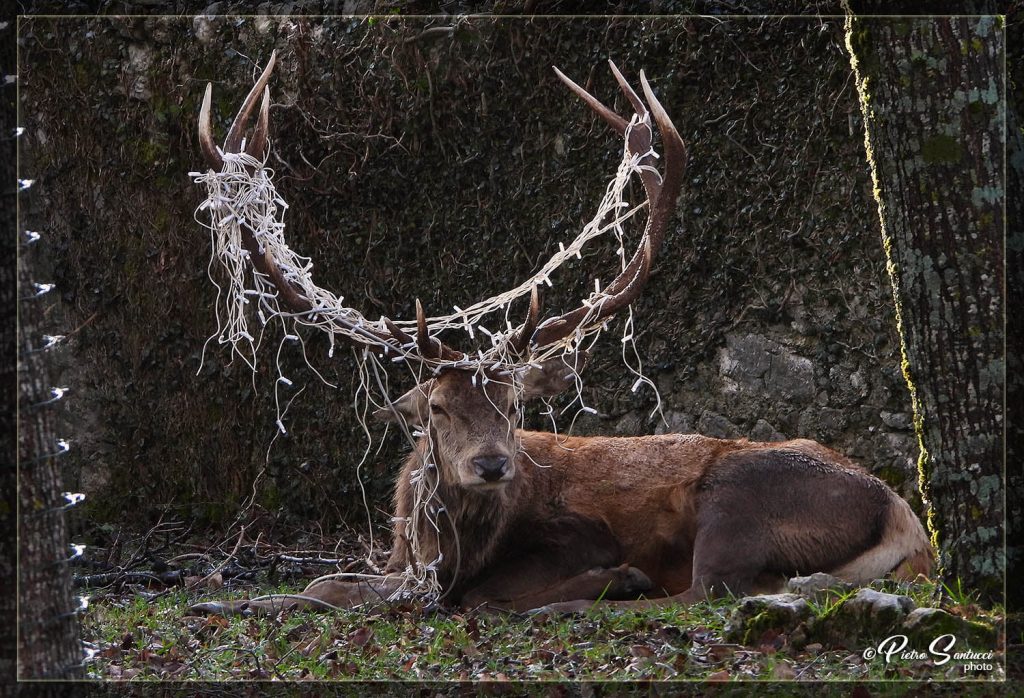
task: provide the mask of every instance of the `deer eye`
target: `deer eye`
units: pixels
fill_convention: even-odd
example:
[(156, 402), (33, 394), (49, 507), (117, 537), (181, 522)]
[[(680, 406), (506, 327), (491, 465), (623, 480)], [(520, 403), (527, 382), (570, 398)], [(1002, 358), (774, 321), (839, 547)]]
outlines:
[(431, 403), (430, 408), (432, 415), (437, 415), (447, 417), (449, 416), (447, 412), (444, 408), (437, 404)]

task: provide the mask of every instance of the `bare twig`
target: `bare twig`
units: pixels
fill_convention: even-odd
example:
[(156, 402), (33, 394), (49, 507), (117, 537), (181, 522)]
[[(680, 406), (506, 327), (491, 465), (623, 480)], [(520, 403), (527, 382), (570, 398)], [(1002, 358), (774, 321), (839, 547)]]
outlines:
[(190, 585), (188, 589), (192, 589), (207, 582), (215, 575), (221, 572), (234, 557), (238, 551), (244, 538), (246, 526), (242, 525), (237, 541), (232, 551), (225, 560), (208, 574), (196, 582)]
[(416, 35), (405, 39), (403, 43), (408, 44), (420, 41), (439, 38), (447, 36), (452, 36), (456, 30), (456, 25), (450, 26), (436, 26), (425, 29)]

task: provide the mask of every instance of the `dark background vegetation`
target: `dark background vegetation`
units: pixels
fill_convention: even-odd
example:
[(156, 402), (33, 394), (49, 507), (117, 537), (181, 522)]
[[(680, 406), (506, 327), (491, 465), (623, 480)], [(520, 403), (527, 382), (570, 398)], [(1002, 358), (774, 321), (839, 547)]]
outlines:
[[(40, 183), (23, 198), (21, 227), (48, 229), (47, 247), (55, 255), (50, 264), (61, 274), (61, 296), (51, 315), (51, 332), (75, 331), (70, 347), (59, 357), (67, 370), (65, 383), (74, 389), (65, 417), (72, 423), (75, 448), (67, 462), (70, 483), (90, 492), (90, 509), (73, 517), (80, 526), (91, 520), (146, 527), (168, 506), (184, 515), (200, 514), (217, 520), (229, 516), (263, 460), (263, 454), (273, 432), (273, 409), (266, 396), (271, 381), (266, 364), (257, 383), (258, 397), (243, 395), (250, 376), (236, 366), (223, 370), (227, 357), (223, 350), (213, 352), (216, 376), (194, 378), (198, 362), (193, 353), (213, 330), (213, 290), (199, 270), (205, 265), (208, 243), (201, 230), (191, 222), (191, 212), (202, 196), (183, 174), (201, 165), (193, 132), (193, 119), (205, 80), (214, 79), (222, 134), (229, 113), (247, 89), (252, 77), (251, 64), (240, 56), (224, 53), (232, 47), (262, 64), (273, 45), (282, 49), (278, 75), (272, 84), (276, 105), (273, 111), (276, 154), (292, 162), (298, 152), (356, 150), (359, 138), (376, 129), (344, 136), (319, 135), (299, 111), (301, 104), (326, 99), (333, 106), (328, 112), (309, 115), (318, 124), (342, 124), (339, 110), (360, 108), (350, 100), (356, 88), (352, 74), (342, 73), (346, 57), (355, 49), (354, 38), (345, 43), (332, 32), (315, 53), (323, 67), (338, 74), (319, 91), (314, 80), (302, 88), (296, 78), (294, 33), (279, 30), (270, 38), (253, 43), (229, 27), (220, 29), (214, 45), (199, 45), (190, 33), (191, 18), (178, 19), (181, 28), (170, 30), (171, 41), (157, 39), (144, 28), (133, 33), (124, 27), (130, 22), (113, 18), (89, 21), (70, 18), (58, 21), (29, 20), (30, 32), (54, 35), (44, 46), (23, 32), (19, 35), (22, 92), (21, 115), (16, 121), (13, 114), (14, 90), (4, 92), (5, 125), (49, 123), (49, 143), (40, 142), (30, 129), (22, 139), (21, 176), (38, 177)], [(793, 279), (817, 301), (816, 293), (828, 285), (825, 271), (841, 286), (871, 289), (861, 297), (874, 303), (870, 310), (889, 336), (877, 346), (877, 362), (850, 351), (845, 357), (847, 374), (852, 374), (851, 365), (867, 371), (868, 378), (890, 390), (890, 395), (855, 404), (854, 409), (838, 408), (856, 416), (833, 443), (850, 453), (850, 444), (859, 439), (869, 447), (859, 457), (875, 469), (892, 464), (901, 448), (905, 466), (897, 469), (914, 479), (910, 464), (915, 451), (908, 431), (881, 423), (881, 411), (899, 415), (909, 409), (902, 383), (895, 371), (897, 358), (892, 336), (887, 285), (877, 244), (877, 217), (867, 197), (859, 115), (852, 91), (836, 82), (849, 71), (835, 20), (830, 20), (829, 42), (794, 51), (793, 47), (817, 32), (791, 24), (760, 36), (751, 27), (760, 27), (760, 20), (729, 20), (729, 36), (760, 68), (792, 62), (794, 74), (785, 79), (798, 89), (756, 107), (772, 116), (772, 128), (794, 142), (810, 132), (816, 135), (799, 161), (776, 163), (768, 178), (725, 135), (729, 120), (742, 119), (753, 99), (742, 91), (761, 80), (776, 81), (784, 78), (740, 68), (742, 57), (728, 44), (706, 30), (684, 45), (702, 48), (659, 58), (624, 47), (600, 44), (604, 35), (598, 30), (578, 28), (580, 45), (596, 38), (599, 43), (597, 57), (572, 52), (556, 55), (557, 63), (573, 77), (590, 73), (594, 65), (598, 96), (607, 99), (613, 90), (601, 62), (611, 54), (632, 78), (638, 67), (646, 67), (659, 95), (676, 94), (664, 100), (691, 145), (691, 174), (701, 170), (709, 174), (727, 160), (732, 169), (717, 172), (716, 189), (697, 189), (691, 183), (680, 206), (681, 227), (672, 237), (637, 316), (653, 330), (670, 315), (682, 324), (674, 334), (695, 345), (676, 352), (678, 369), (713, 376), (718, 372), (717, 350), (726, 345), (726, 329), (758, 290), (764, 295), (776, 280)], [(297, 161), (293, 172), (277, 163), (282, 191), (293, 205), (288, 239), (301, 251), (316, 255), (329, 248), (331, 256), (318, 258), (317, 279), (348, 292), (354, 277), (368, 296), (349, 295), (366, 311), (378, 306), (384, 312), (407, 312), (412, 294), (427, 296), (433, 287), (410, 277), (392, 282), (402, 287), (393, 289), (366, 275), (346, 277), (356, 266), (350, 258), (353, 239), (341, 236), (349, 221), (364, 220), (368, 214), (339, 200), (334, 206), (344, 214), (315, 219), (319, 227), (330, 232), (338, 247), (321, 248), (313, 228), (299, 228), (298, 217), (313, 218), (318, 192), (341, 186), (360, 190), (365, 200), (376, 201), (377, 216), (392, 230), (391, 219), (410, 215), (409, 196), (420, 196), (418, 207), (432, 201), (432, 191), (448, 191), (444, 200), (471, 195), (454, 187), (462, 173), (442, 156), (435, 160), (427, 181), (403, 180), (404, 186), (389, 186), (403, 195), (396, 199), (376, 198), (369, 180), (381, 187), (383, 143), (371, 138), (365, 145), (372, 154), (349, 181), (348, 170), (338, 164), (338, 155), (315, 169)], [(276, 442), (272, 456), (272, 478), (261, 486), (263, 501), (270, 504), (273, 492), (283, 490), (289, 511), (330, 521), (359, 510), (351, 496), (351, 413), (344, 407), (351, 396), (350, 383), (341, 384), (338, 394), (324, 389), (299, 368), (287, 368), (290, 376), (302, 375), (309, 388), (294, 405), (289, 420), (292, 438)], [(504, 112), (516, 114), (518, 121), (539, 118), (536, 113), (518, 109), (515, 100), (531, 90), (543, 91), (541, 111), (557, 112), (559, 132), (587, 151), (567, 153), (557, 163), (549, 147), (543, 154), (548, 168), (541, 172), (508, 166), (520, 176), (549, 191), (560, 191), (561, 207), (552, 208), (545, 223), (555, 218), (566, 202), (578, 202), (580, 215), (574, 223), (589, 215), (614, 162), (617, 145), (554, 80), (539, 58), (556, 53), (560, 47), (535, 39), (528, 42), (540, 65), (531, 68), (525, 80), (509, 64), (525, 70), (523, 53), (489, 64), (488, 71), (500, 65), (514, 76), (487, 98), (508, 99)], [(796, 263), (770, 264), (765, 275), (736, 280), (737, 290), (710, 283), (716, 261), (705, 256), (709, 245), (726, 244), (722, 255), (740, 250), (754, 253), (749, 257), (728, 256), (729, 264), (747, 266), (755, 255), (767, 260), (778, 259), (782, 241), (759, 238), (755, 249), (750, 232), (760, 227), (767, 233), (776, 229), (773, 217), (745, 219), (742, 227), (692, 214), (695, 202), (715, 198), (718, 216), (733, 216), (747, 204), (762, 202), (766, 192), (784, 191), (787, 183), (808, 190), (811, 171), (824, 161), (832, 174), (811, 192), (818, 205), (844, 199), (833, 190), (835, 181), (850, 186), (855, 194), (836, 225), (815, 224), (816, 249), (829, 249), (832, 240), (845, 240), (838, 263), (827, 265), (802, 249)], [(763, 2), (754, 7), (742, 2), (572, 2), (565, 0), (480, 3), (443, 2), (321, 2), (217, 3), (214, 12), (329, 13), (347, 11), (455, 12), (476, 11), (591, 13), (698, 12), (815, 12), (840, 14), (843, 9), (837, 2)], [(1021, 289), (1020, 239), (1020, 196), (1008, 200), (1008, 285), (1009, 411), (1008, 473), (1011, 479), (1011, 547), (1020, 541), (1020, 459), (1012, 456), (1019, 447), (1020, 372), (1014, 370), (1020, 325), (1014, 312)], [(453, 24), (440, 18), (401, 31), (366, 41), (360, 50), (362, 70), (368, 70), (373, 51), (394, 48), (409, 61), (417, 45), (421, 63), (432, 67), (436, 114), (458, 107), (449, 98), (440, 99), (439, 67), (460, 58), (459, 73), (485, 69), (459, 41), (402, 45), (402, 39), (417, 35), (428, 24)], [(931, 3), (915, 2), (850, 2), (857, 13), (990, 12), (1010, 12), (1007, 66), (1010, 72), (1011, 116), (1020, 102), (1020, 43), (1019, 2)], [(19, 2), (17, 12), (134, 14), (203, 12), (209, 4), (204, 2)], [(163, 57), (155, 63), (152, 86), (170, 91), (161, 98), (176, 104), (181, 115), (159, 118), (154, 98), (128, 98), (118, 85), (126, 71), (128, 44), (144, 44)], [(149, 284), (124, 278), (123, 258), (109, 252), (133, 238), (187, 263), (171, 271), (144, 266)], [(751, 424), (728, 406), (718, 407), (720, 396), (680, 375), (679, 382), (692, 387), (689, 394), (666, 395), (666, 408), (700, 414), (702, 405), (690, 400), (695, 395), (745, 429)], [(491, 250), (498, 263), (476, 278), (485, 293), (505, 286), (534, 269), (514, 254)], [(776, 319), (764, 311), (747, 311), (737, 329), (764, 336), (802, 338), (786, 314)], [(517, 239), (528, 240), (533, 260), (550, 251), (554, 240), (570, 237), (577, 228), (570, 226), (559, 236), (545, 229), (516, 228)], [(610, 333), (602, 343), (606, 351), (587, 376), (590, 389), (601, 388), (602, 376), (618, 375), (616, 338)], [(407, 104), (420, 110), (419, 123), (423, 123), (424, 96), (402, 84), (400, 91), (381, 90), (389, 104)], [(763, 158), (765, 153), (748, 123), (742, 122), (730, 133), (734, 139)], [(137, 221), (160, 211), (175, 218), (168, 236), (158, 237), (156, 230)], [(123, 340), (133, 335), (137, 346), (150, 346), (146, 369), (134, 370), (130, 350)], [(391, 473), (403, 446), (393, 441), (375, 460), (383, 471)], [(340, 354), (333, 362), (320, 357), (318, 365), (347, 378), (353, 365)], [(161, 158), (145, 167), (137, 156), (146, 137), (153, 141)], [(402, 121), (387, 134), (395, 138), (418, 133), (404, 120), (416, 118), (412, 111), (394, 115)], [(311, 452), (326, 465), (315, 465), (319, 487), (298, 472)], [(827, 347), (827, 337), (850, 345), (847, 326), (839, 323), (814, 344)], [(1011, 140), (1010, 192), (1020, 175), (1019, 140)], [(176, 405), (191, 405), (198, 413), (187, 417), (160, 406), (159, 401), (178, 394)], [(81, 253), (85, 244), (106, 247), (108, 257), (64, 257), (69, 248)], [(817, 110), (836, 114), (835, 119), (818, 119), (804, 90), (814, 94), (819, 83), (829, 93), (815, 100)], [(769, 396), (764, 407), (747, 399), (748, 409), (764, 409), (770, 420), (786, 404)], [(103, 80), (70, 79), (78, 62), (93, 63), (91, 71)], [(571, 199), (582, 170), (593, 170), (584, 199)], [(3, 42), (4, 74), (14, 73), (14, 40)], [(383, 264), (404, 255), (396, 244), (374, 249)], [(197, 507), (188, 471), (208, 473), (195, 489), (209, 503)], [(646, 403), (642, 412), (634, 407), (595, 427), (610, 432), (629, 412), (646, 415)], [(802, 218), (798, 207), (789, 206), (777, 222), (790, 227)], [(212, 418), (217, 397), (230, 412), (220, 425), (202, 421)], [(673, 291), (683, 296), (683, 305), (669, 308), (654, 301)], [(0, 510), (14, 531), (13, 493), (1, 503)], [(377, 503), (382, 507), (390, 476), (377, 475)], [(427, 157), (422, 152), (414, 156), (402, 152), (403, 173)], [(814, 376), (828, 375), (837, 362), (814, 361)], [(98, 162), (78, 162), (71, 154), (85, 151), (100, 155)], [(492, 206), (508, 204), (518, 218), (521, 208), (504, 195), (491, 202)], [(721, 312), (734, 319), (714, 321), (714, 299), (722, 300)], [(138, 309), (130, 310), (121, 289), (132, 288)], [(436, 255), (442, 244), (440, 222), (430, 252)], [(779, 418), (774, 425), (788, 435), (799, 433)], [(3, 598), (13, 599), (13, 573), (0, 576), (11, 581)], [(88, 43), (85, 36), (91, 27), (107, 27)], [(771, 291), (766, 297), (782, 309), (782, 294)], [(584, 287), (591, 274), (580, 271), (575, 283)], [(676, 71), (697, 82), (689, 86), (677, 81)], [(419, 136), (429, 144), (434, 134), (420, 127)], [(727, 111), (731, 114), (727, 121), (704, 124)], [(696, 102), (681, 102), (683, 91), (696, 94)], [(170, 186), (159, 190), (151, 184), (159, 176)], [(347, 455), (337, 462), (326, 453), (332, 449)], [(859, 276), (849, 273), (855, 260), (862, 264)], [(388, 64), (378, 63), (374, 69), (379, 80)], [(445, 129), (451, 125), (443, 118), (430, 128)], [(13, 492), (13, 465), (9, 471), (7, 492)], [(438, 265), (437, 259), (425, 254), (421, 262)], [(650, 338), (641, 338), (641, 352), (648, 351)], [(185, 443), (202, 438), (211, 448)], [(576, 157), (577, 169), (570, 171), (566, 159)], [(500, 123), (500, 132), (517, 127), (511, 123)], [(13, 552), (3, 556), (13, 571)], [(69, 209), (50, 208), (61, 203), (76, 204)], [(80, 59), (67, 52), (77, 43)], [(170, 343), (159, 337), (182, 333)], [(664, 369), (662, 373), (675, 381), (674, 370)], [(701, 57), (695, 65), (685, 62), (695, 54)], [(50, 151), (54, 143), (64, 147), (66, 152)], [(493, 145), (484, 142), (478, 147), (488, 153)], [(403, 275), (419, 274), (416, 269), (404, 268)], [(311, 493), (316, 497), (303, 505), (302, 497)], [(805, 18), (806, 26), (818, 26), (817, 20)], [(571, 300), (576, 297), (565, 287), (560, 290)], [(141, 323), (134, 328), (127, 325), (129, 317)], [(13, 626), (13, 606), (5, 607)], [(176, 298), (177, 308), (164, 302), (168, 298)], [(364, 246), (355, 256), (361, 260), (367, 251)], [(1010, 584), (1011, 600), (1020, 595)], [(13, 26), (2, 36), (14, 38)], [(583, 143), (585, 131), (596, 135)], [(332, 46), (345, 48), (341, 53), (329, 50)], [(129, 202), (142, 201), (141, 211)], [(517, 184), (509, 184), (505, 191), (515, 191)], [(913, 482), (904, 481), (904, 495)], [(1020, 627), (1007, 633), (1017, 638)], [(125, 394), (129, 384), (138, 392)], [(292, 356), (289, 366), (301, 366)], [(73, 277), (79, 286), (66, 286)], [(606, 404), (597, 405), (611, 415)], [(233, 406), (239, 398), (247, 404)], [(72, 275), (69, 268), (82, 268)]]
[[(324, 338), (310, 337), (312, 363), (339, 388), (323, 386), (294, 349), (283, 352), (284, 374), (304, 389), (287, 413), (289, 435), (274, 441), (273, 338), (261, 353), (258, 376), (213, 343), (200, 370), (203, 343), (214, 331), (215, 288), (206, 280), (209, 238), (191, 216), (204, 195), (186, 175), (202, 166), (193, 127), (206, 81), (214, 82), (215, 127), (222, 134), (259, 66), (278, 48), (271, 116), (278, 189), (289, 202), (288, 240), (314, 260), (317, 282), (344, 295), (367, 315), (410, 317), (415, 296), (436, 312), (489, 295), (528, 276), (591, 216), (620, 156), (620, 144), (552, 75), (554, 64), (624, 110), (604, 61), (611, 57), (632, 79), (642, 67), (690, 146), (690, 163), (683, 196), (649, 287), (635, 308), (640, 356), (659, 389), (670, 428), (730, 436), (817, 438), (854, 457), (913, 497), (915, 449), (893, 327), (890, 295), (863, 155), (862, 132), (839, 20), (824, 18), (377, 18), (34, 18), (20, 22), (22, 170), (39, 180), (26, 199), (24, 227), (45, 231), (60, 302), (52, 306), (53, 324), (71, 339), (59, 358), (70, 393), (65, 414), (75, 446), (65, 459), (68, 488), (88, 493), (88, 521), (148, 526), (164, 515), (210, 524), (232, 519), (258, 480), (257, 503), (324, 526), (364, 520), (355, 468), (367, 444), (353, 413), (354, 361), (343, 351), (328, 360)], [(601, 415), (576, 423), (578, 433), (650, 433), (666, 427), (648, 416), (655, 399), (622, 368), (617, 335), (606, 334), (586, 375), (588, 401)], [(551, 313), (567, 307), (613, 270), (614, 245), (597, 243), (582, 264), (564, 267), (544, 302)], [(372, 455), (364, 472), (372, 506), (383, 509), (403, 444), (394, 438)]]

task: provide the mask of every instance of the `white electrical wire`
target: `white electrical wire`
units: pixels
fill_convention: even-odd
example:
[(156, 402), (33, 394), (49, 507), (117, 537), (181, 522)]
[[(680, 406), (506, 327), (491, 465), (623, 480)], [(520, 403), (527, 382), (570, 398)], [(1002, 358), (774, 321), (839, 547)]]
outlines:
[[(358, 345), (385, 345), (391, 349), (389, 362), (404, 362), (419, 383), (428, 379), (414, 340), (404, 345), (380, 338), (391, 335), (382, 320), (372, 321), (344, 303), (344, 298), (316, 285), (312, 277), (313, 262), (291, 250), (284, 238), (284, 215), (289, 205), (275, 191), (272, 169), (246, 153), (220, 153), (224, 164), (221, 171), (189, 172), (195, 183), (206, 186), (207, 196), (194, 213), (197, 221), (211, 232), (212, 252), (208, 274), (218, 291), (216, 316), (217, 332), (209, 339), (227, 345), (255, 371), (256, 358), (265, 325), (276, 318), (285, 322), (285, 335), (280, 341), (299, 340), (298, 325), (324, 330), (330, 335), (332, 357), (336, 335), (342, 335)], [(473, 337), (478, 330), (490, 345), (460, 360), (433, 361), (435, 373), (445, 368), (472, 370), (486, 382), (485, 370), (510, 377), (518, 405), (522, 392), (520, 377), (524, 370), (554, 356), (571, 354), (584, 345), (592, 346), (605, 327), (605, 321), (594, 321), (609, 296), (595, 279), (595, 290), (582, 302), (589, 310), (575, 331), (562, 340), (545, 347), (525, 359), (512, 350), (511, 340), (520, 328), (512, 326), (507, 317), (513, 301), (529, 293), (536, 284), (552, 285), (551, 275), (566, 261), (580, 258), (585, 244), (611, 230), (619, 242), (620, 269), (626, 267), (623, 224), (649, 202), (630, 207), (623, 194), (632, 176), (649, 167), (639, 163), (654, 152), (631, 153), (626, 146), (615, 175), (607, 187), (596, 214), (569, 245), (559, 244), (559, 250), (531, 277), (512, 289), (447, 314), (426, 319), (430, 335), (458, 327)], [(403, 530), (416, 561), (398, 575), (404, 580), (390, 600), (412, 593), (436, 599), (442, 591), (436, 573), (442, 561), (440, 515), (450, 516), (436, 495), (439, 482), (433, 444), (429, 444), (412, 484), (414, 505)], [(242, 241), (243, 224), (253, 232), (262, 252), (266, 251), (283, 274), (310, 303), (312, 310), (298, 314), (282, 307), (272, 281), (253, 267)], [(361, 384), (357, 392), (365, 397), (365, 407), (389, 405), (385, 367), (379, 355), (365, 349), (355, 351)], [(499, 310), (504, 314), (503, 330), (492, 330), (481, 325), (483, 318)], [(437, 557), (429, 561), (423, 560), (423, 532), (435, 537)], [(575, 366), (566, 366), (576, 377), (578, 411), (594, 412), (583, 403), (582, 384)], [(654, 384), (644, 376), (634, 345), (637, 367), (626, 365), (638, 378), (634, 386)], [(279, 345), (274, 403), (281, 405), (276, 392), (282, 383), (291, 384), (281, 371)], [(650, 129), (650, 117), (634, 115), (626, 131), (638, 127)], [(340, 577), (364, 579), (377, 577), (346, 572), (322, 576), (313, 582)], [(631, 308), (623, 337), (623, 359), (626, 344), (633, 345)], [(227, 277), (226, 288), (215, 281), (212, 269), (218, 263)], [(416, 321), (395, 321), (396, 325), (411, 335), (416, 335)], [(369, 439), (370, 432), (365, 422), (366, 409), (357, 409), (357, 415)], [(411, 443), (416, 437), (400, 419), (399, 425)], [(284, 434), (283, 414), (278, 406), (277, 427)], [(249, 328), (253, 314), (260, 320), (259, 330)], [(206, 211), (210, 222), (200, 221), (200, 213)], [(371, 452), (367, 447), (360, 468)]]

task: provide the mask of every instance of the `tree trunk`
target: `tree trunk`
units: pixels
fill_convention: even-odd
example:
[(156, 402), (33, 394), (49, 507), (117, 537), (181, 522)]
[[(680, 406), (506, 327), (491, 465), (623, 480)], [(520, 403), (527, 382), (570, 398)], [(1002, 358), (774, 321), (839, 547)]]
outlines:
[[(12, 278), (0, 287), (0, 308), (13, 317), (16, 308), (21, 312), (17, 328), (19, 409), (18, 414), (18, 602), (19, 606), (17, 675), (19, 679), (72, 679), (84, 677), (77, 616), (78, 602), (72, 598), (70, 572), (66, 561), (71, 555), (65, 520), (65, 506), (69, 503), (62, 493), (54, 408), (57, 403), (44, 404), (53, 397), (51, 390), (55, 385), (47, 365), (48, 351), (40, 350), (45, 344), (44, 333), (57, 334), (44, 323), (56, 295), (33, 298), (39, 290), (33, 284), (47, 280), (35, 277), (32, 265), (38, 260), (45, 238), (34, 244), (22, 246), (17, 257), (17, 288)], [(14, 157), (5, 157), (3, 182), (11, 205), (2, 206), (6, 230), (15, 229)], [(7, 345), (14, 347), (14, 318), (9, 317), (0, 330)], [(15, 124), (4, 122), (2, 134), (9, 139)], [(12, 403), (3, 410), (4, 420), (15, 414)], [(26, 239), (20, 230), (17, 244)], [(10, 404), (15, 396), (4, 394)], [(13, 267), (3, 273), (13, 275)]]
[[(1019, 8), (1007, 18), (1009, 35), (1007, 63), (1012, 86), (1007, 107), (1007, 191), (1019, 193), (1007, 199), (1006, 256), (1007, 282), (1007, 308), (1024, 308), (1024, 198), (1018, 194), (1024, 190), (1024, 125), (1021, 121), (1024, 81), (1024, 54), (1021, 50), (1023, 34), (1024, 8)], [(1024, 343), (1024, 324), (1019, 316), (1011, 316), (1007, 321), (1007, 388), (1006, 392), (1007, 446), (1006, 451), (1008, 516), (1007, 579), (1020, 579), (1018, 573), (1024, 558), (1024, 420), (1024, 364), (1020, 350)], [(1007, 584), (1007, 607), (1019, 613), (1024, 607), (1024, 584)]]
[(976, 591), (985, 602), (1002, 600), (1004, 551), (1003, 387), (1004, 383), (1003, 260), (1004, 146), (1005, 90), (1003, 74), (1004, 30), (999, 17), (915, 18), (860, 18), (847, 16), (846, 35), (866, 129), (865, 144), (874, 185), (902, 345), (902, 366), (911, 394), (920, 449), (919, 471), (922, 494), (930, 506), (928, 522), (938, 552), (941, 581)]
[[(0, 635), (0, 685), (9, 683), (16, 675), (14, 628), (16, 624), (15, 554), (16, 506), (16, 470), (12, 461), (15, 450), (15, 365), (12, 359), (0, 361), (0, 380), (4, 386), (0, 393), (0, 441), (2, 445), (3, 461), (0, 467), (0, 545), (0, 628), (4, 629)], [(0, 227), (6, 234), (3, 239), (3, 249), (7, 250), (5, 257), (11, 260), (15, 255), (12, 232), (15, 226), (15, 174), (14, 141), (9, 139), (0, 141)], [(0, 266), (0, 337), (2, 356), (13, 357), (16, 346), (16, 282), (14, 264), (6, 263)], [(16, 73), (15, 24), (11, 23), (0, 31), (0, 73), (7, 75)], [(15, 90), (0, 90), (0, 134), (9, 136), (15, 127)]]
[(40, 321), (43, 316), (44, 298), (31, 299), (36, 292), (30, 266), (32, 252), (23, 250), (18, 260), (18, 284), (20, 309), (18, 382), (20, 399), (18, 432), (19, 572), (18, 678), (82, 678), (82, 650), (79, 640), (77, 617), (78, 602), (72, 599), (69, 567), (65, 562), (71, 555), (64, 514), (69, 501), (63, 496), (57, 454), (59, 450), (54, 428), (54, 403), (46, 404), (53, 397), (44, 352), (39, 350), (43, 342)]

